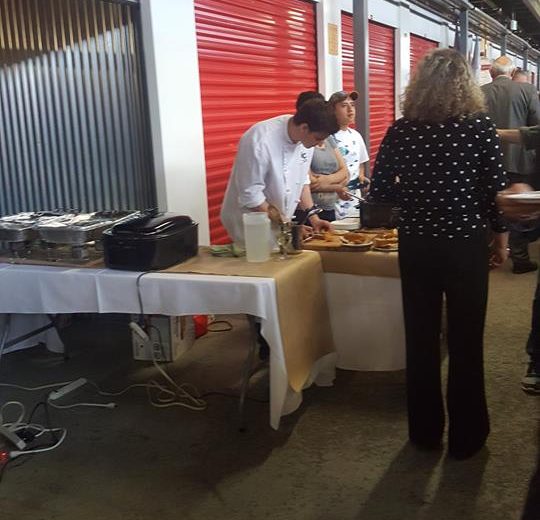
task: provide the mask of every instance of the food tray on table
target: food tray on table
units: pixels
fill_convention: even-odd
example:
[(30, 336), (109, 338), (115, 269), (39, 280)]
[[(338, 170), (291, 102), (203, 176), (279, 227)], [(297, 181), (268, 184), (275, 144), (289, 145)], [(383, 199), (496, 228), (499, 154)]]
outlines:
[(69, 218), (59, 219), (49, 224), (41, 225), (37, 225), (37, 230), (41, 239), (46, 242), (56, 244), (60, 244), (81, 245), (93, 241), (100, 240), (104, 230), (141, 214), (137, 211), (101, 211), (92, 213), (74, 215)]
[(375, 250), (387, 252), (394, 252), (398, 250), (398, 243), (397, 230), (374, 230), (370, 229), (351, 232), (344, 232), (340, 230), (320, 234), (316, 234), (304, 241), (303, 248), (317, 251), (328, 251), (361, 252)]

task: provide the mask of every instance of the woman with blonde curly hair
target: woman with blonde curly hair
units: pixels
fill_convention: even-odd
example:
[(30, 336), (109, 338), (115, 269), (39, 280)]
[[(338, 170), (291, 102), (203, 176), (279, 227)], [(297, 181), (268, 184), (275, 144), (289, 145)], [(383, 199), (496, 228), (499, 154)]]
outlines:
[[(406, 336), (407, 362), (407, 397), (410, 441), (421, 448), (437, 448), (441, 446), (445, 423), (445, 413), (441, 388), (440, 343), (443, 295), (446, 299), (449, 367), (446, 400), (449, 423), (448, 448), (450, 456), (461, 459), (470, 457), (483, 447), (489, 432), (489, 420), (484, 388), (483, 363), (483, 337), (487, 297), (489, 267), (499, 267), (507, 258), (507, 233), (495, 205), (495, 196), (507, 186), (499, 141), (494, 126), (486, 115), (482, 94), (465, 59), (458, 52), (448, 49), (436, 49), (422, 59), (405, 93), (402, 117), (389, 128), (378, 153), (372, 180), (372, 196), (375, 200), (395, 202), (400, 208), (399, 237), (399, 255)], [(490, 229), (493, 235), (491, 245), (488, 240)]]

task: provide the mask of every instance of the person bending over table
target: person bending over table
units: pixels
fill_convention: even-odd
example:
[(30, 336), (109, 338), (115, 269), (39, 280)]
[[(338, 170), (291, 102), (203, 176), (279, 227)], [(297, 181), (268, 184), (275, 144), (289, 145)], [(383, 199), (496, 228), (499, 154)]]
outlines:
[[(272, 221), (291, 220), (297, 207), (306, 211), (314, 206), (309, 187), (310, 182), (308, 175), (313, 155), (313, 147), (323, 141), (338, 129), (336, 118), (324, 100), (314, 99), (303, 103), (294, 116), (288, 115), (279, 116), (257, 123), (245, 132), (241, 138), (221, 210), (221, 219), (226, 230), (235, 243), (241, 246), (245, 246), (245, 240), (242, 216), (244, 212), (255, 211), (268, 212)], [(260, 359), (266, 359), (269, 355), (269, 346), (260, 333), (260, 323), (256, 322)], [(331, 229), (331, 224), (315, 215), (310, 218), (310, 223), (316, 232)]]
[[(446, 298), (449, 364), (446, 402), (449, 421), (448, 448), (450, 456), (459, 459), (468, 458), (482, 448), (489, 434), (489, 420), (484, 387), (483, 338), (487, 299), (489, 267), (497, 267), (507, 259), (507, 231), (495, 205), (496, 194), (506, 186), (499, 141), (494, 126), (486, 115), (483, 97), (469, 65), (462, 55), (452, 49), (440, 49), (431, 52), (420, 62), (405, 94), (402, 117), (389, 128), (379, 150), (371, 182), (371, 194), (375, 200), (395, 202), (401, 209), (399, 223), (399, 252), (406, 339), (408, 419), (410, 441), (421, 448), (434, 449), (440, 447), (445, 423), (445, 412), (442, 398), (440, 364), (440, 338), (443, 294)], [(488, 222), (494, 236), (490, 251), (488, 236)]]
[[(255, 211), (267, 212), (273, 207), (277, 208), (280, 219), (291, 220), (297, 207), (305, 211), (314, 206), (310, 190), (309, 171), (313, 155), (313, 147), (321, 143), (338, 128), (335, 116), (324, 100), (312, 99), (302, 104), (294, 116), (288, 115), (279, 116), (257, 123), (247, 130), (241, 138), (222, 206), (221, 217), (223, 224), (233, 241), (241, 246), (245, 244), (242, 216), (244, 212)], [(331, 228), (330, 223), (315, 215), (309, 220), (315, 231), (322, 231)], [(271, 210), (269, 216), (275, 221), (275, 216)]]
[[(532, 308), (531, 330), (526, 345), (526, 351), (529, 357), (529, 362), (525, 376), (521, 380), (522, 389), (527, 393), (540, 395), (540, 271), (539, 273)], [(532, 186), (522, 183), (512, 185), (497, 198), (497, 202), (505, 217), (511, 220), (522, 220), (540, 219), (540, 201), (533, 201), (529, 203), (506, 197), (505, 195), (532, 191)], [(536, 148), (536, 170), (533, 177), (535, 186), (539, 186), (540, 172), (540, 125), (532, 127), (523, 127), (519, 129), (500, 129), (496, 131), (504, 141), (515, 143), (523, 143), (526, 148)]]

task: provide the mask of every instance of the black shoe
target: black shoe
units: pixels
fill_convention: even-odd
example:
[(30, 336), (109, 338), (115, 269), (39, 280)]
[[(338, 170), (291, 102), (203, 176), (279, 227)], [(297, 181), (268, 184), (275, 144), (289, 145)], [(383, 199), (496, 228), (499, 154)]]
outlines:
[(449, 457), (455, 460), (465, 460), (471, 458), (483, 449), (485, 445), (485, 440), (478, 444), (465, 447), (455, 448), (457, 447), (449, 447), (448, 454)]
[(464, 460), (470, 458), (480, 451), (484, 447), (489, 434), (489, 426), (482, 434), (476, 434), (479, 436), (473, 437), (468, 437), (459, 441), (449, 436), (448, 451), (448, 456), (456, 460)]
[(537, 262), (533, 261), (525, 261), (523, 262), (514, 262), (512, 272), (515, 274), (522, 274), (535, 271), (539, 268)]
[(521, 381), (521, 387), (526, 393), (531, 394), (540, 395), (540, 370), (536, 370), (533, 364), (534, 363), (530, 363), (526, 374)]
[(421, 442), (410, 440), (410, 442), (417, 450), (425, 452), (434, 452), (442, 450), (443, 446), (442, 441)]
[(409, 439), (410, 443), (418, 449), (422, 451), (434, 451), (442, 449), (443, 446), (441, 438), (417, 438), (410, 436)]

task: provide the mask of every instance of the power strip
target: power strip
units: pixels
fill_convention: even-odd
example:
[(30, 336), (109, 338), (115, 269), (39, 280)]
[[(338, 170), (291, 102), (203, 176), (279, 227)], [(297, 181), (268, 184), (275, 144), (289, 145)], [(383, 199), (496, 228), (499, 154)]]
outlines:
[(4, 436), (8, 440), (21, 450), (25, 449), (26, 445), (25, 441), (19, 437), (16, 433), (1, 425), (0, 426), (0, 435)]
[(69, 393), (86, 384), (88, 380), (85, 378), (80, 378), (66, 385), (55, 391), (52, 391), (49, 395), (47, 399), (53, 401), (63, 397)]

